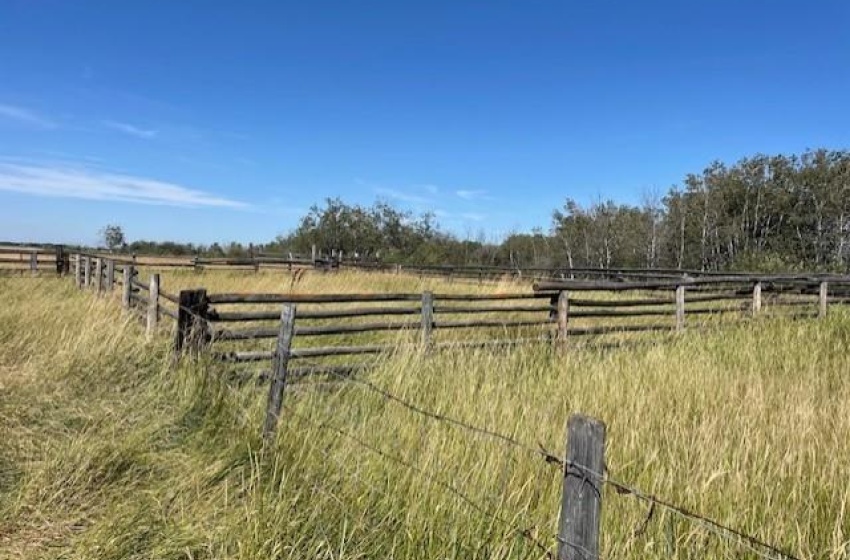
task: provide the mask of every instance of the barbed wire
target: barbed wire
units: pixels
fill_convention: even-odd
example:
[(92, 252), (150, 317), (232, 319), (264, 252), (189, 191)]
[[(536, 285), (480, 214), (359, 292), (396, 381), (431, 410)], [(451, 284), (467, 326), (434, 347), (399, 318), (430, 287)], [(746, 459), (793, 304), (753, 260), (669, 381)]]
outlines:
[(332, 424), (325, 422), (317, 422), (297, 412), (290, 407), (286, 407), (287, 413), (317, 428), (333, 432), (353, 442), (359, 446), (389, 461), (400, 465), (422, 476), (430, 483), (435, 485), (452, 494), (469, 507), (482, 515), (496, 520), (508, 528), (515, 534), (524, 538), (540, 550), (551, 560), (556, 560), (551, 550), (535, 536), (532, 531), (537, 527), (522, 528), (518, 527), (503, 517), (490, 511), (485, 507), (479, 504), (462, 491), (447, 482), (416, 466), (407, 460), (391, 454)]
[(642, 490), (612, 478), (608, 473), (603, 474), (573, 462), (568, 462), (569, 467), (575, 468), (607, 485), (612, 486), (618, 494), (627, 494), (696, 523), (719, 536), (745, 544), (753, 552), (759, 556), (771, 560), (800, 560), (800, 558), (774, 545), (768, 543), (756, 537), (675, 504), (669, 501), (657, 497)]
[(800, 560), (798, 557), (776, 546), (729, 526), (655, 496), (649, 493), (610, 477), (608, 473), (598, 473), (578, 464), (566, 461), (555, 455), (540, 445), (534, 447), (515, 438), (487, 428), (482, 428), (444, 414), (427, 410), (420, 406), (398, 396), (370, 381), (340, 374), (331, 370), (330, 374), (364, 387), (388, 400), (396, 403), (411, 411), (436, 421), (441, 421), (474, 433), (496, 439), (512, 446), (537, 455), (543, 458), (547, 464), (556, 465), (562, 468), (569, 466), (578, 469), (612, 487), (620, 494), (628, 494), (651, 504), (650, 512), (637, 532), (642, 533), (646, 528), (656, 506), (676, 514), (700, 525), (717, 535), (744, 544), (759, 556), (772, 560)]
[(499, 440), (514, 447), (542, 457), (548, 463), (563, 465), (561, 459), (545, 450), (542, 446), (535, 447), (524, 443), (513, 437), (488, 428), (482, 428), (444, 414), (431, 411), (398, 396), (370, 381), (332, 371), (327, 371), (332, 375), (367, 388), (373, 392), (382, 396), (386, 399), (396, 403), (411, 411), (436, 421), (444, 422), (476, 434)]

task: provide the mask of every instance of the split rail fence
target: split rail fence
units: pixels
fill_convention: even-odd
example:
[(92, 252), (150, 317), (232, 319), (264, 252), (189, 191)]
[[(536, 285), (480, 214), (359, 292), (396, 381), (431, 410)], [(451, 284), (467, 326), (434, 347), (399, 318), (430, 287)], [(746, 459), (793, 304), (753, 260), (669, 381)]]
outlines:
[[(85, 255), (73, 257), (76, 284), (101, 293), (122, 285), (123, 307), (143, 310), (149, 334), (155, 332), (163, 317), (176, 321), (174, 347), (177, 352), (206, 350), (214, 359), (231, 364), (266, 364), (266, 371), (274, 363), (283, 329), (291, 329), (287, 358), (301, 365), (293, 374), (327, 371), (353, 371), (368, 364), (351, 358), (409, 350), (435, 350), (466, 347), (494, 347), (530, 343), (547, 343), (562, 349), (581, 339), (622, 341), (625, 335), (637, 341), (642, 333), (662, 333), (738, 321), (788, 308), (798, 317), (825, 317), (830, 304), (850, 303), (850, 277), (819, 275), (714, 276), (644, 281), (599, 281), (565, 280), (539, 282), (526, 292), (482, 294), (394, 293), (347, 294), (209, 293), (203, 289), (166, 292), (157, 272), (142, 280), (133, 264)], [(281, 306), (291, 306), (291, 326), (286, 327)]]
[(25, 275), (30, 274), (34, 276), (47, 271), (54, 272), (61, 275), (70, 272), (70, 256), (60, 244), (49, 248), (45, 247), (0, 247), (0, 274), (11, 275)]

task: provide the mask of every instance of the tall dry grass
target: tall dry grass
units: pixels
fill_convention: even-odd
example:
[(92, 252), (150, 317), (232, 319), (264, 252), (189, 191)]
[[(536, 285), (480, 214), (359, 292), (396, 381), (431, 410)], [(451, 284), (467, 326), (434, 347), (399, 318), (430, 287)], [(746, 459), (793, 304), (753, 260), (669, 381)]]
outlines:
[[(136, 319), (123, 313), (114, 301), (77, 292), (66, 279), (5, 279), (0, 288), (0, 556), (18, 558), (542, 558), (546, 555), (512, 528), (530, 528), (540, 541), (553, 548), (560, 494), (560, 473), (535, 455), (413, 412), (357, 384), (308, 381), (289, 387), (276, 442), (263, 452), (259, 435), (266, 389), (230, 383), (216, 364), (203, 361), (171, 367), (165, 336), (147, 342)], [(659, 345), (610, 351), (582, 350), (559, 354), (544, 346), (422, 355), (413, 351), (385, 357), (365, 379), (419, 406), (563, 454), (565, 422), (574, 411), (598, 416), (608, 425), (607, 466), (612, 476), (783, 546), (803, 558), (845, 559), (850, 538), (850, 491), (846, 482), (850, 457), (849, 316), (837, 310), (825, 321), (764, 320), (707, 332), (693, 331)], [(603, 558), (750, 558), (746, 549), (710, 536), (705, 530), (657, 511), (640, 533), (648, 507), (607, 490), (603, 501)], [(355, 291), (376, 283), (376, 279), (318, 277), (308, 291)], [(238, 281), (245, 291), (281, 291), (243, 280), (206, 278), (229, 290)], [(489, 513), (483, 515), (433, 480), (448, 482)], [(402, 459), (417, 470), (380, 456), (367, 446)]]

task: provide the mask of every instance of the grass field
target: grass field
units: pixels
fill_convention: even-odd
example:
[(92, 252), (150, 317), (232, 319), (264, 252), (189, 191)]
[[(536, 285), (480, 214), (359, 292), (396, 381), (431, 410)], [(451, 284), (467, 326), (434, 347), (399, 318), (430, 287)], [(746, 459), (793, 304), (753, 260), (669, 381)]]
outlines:
[[(306, 381), (288, 388), (277, 440), (263, 452), (260, 431), (267, 388), (231, 384), (218, 365), (201, 361), (172, 367), (167, 336), (147, 340), (136, 317), (123, 313), (115, 301), (78, 292), (67, 278), (0, 278), (0, 558), (39, 558), (325, 558), (546, 558), (546, 554), (513, 529), (525, 528), (554, 551), (561, 483), (560, 471), (533, 454), (416, 414), (358, 384)], [(850, 538), (850, 377), (850, 315), (836, 308), (824, 321), (759, 320), (713, 330), (688, 332), (658, 345), (608, 351), (578, 350), (561, 355), (544, 346), (422, 355), (413, 351), (387, 357), (364, 378), (419, 406), (563, 454), (566, 419), (579, 411), (602, 419), (608, 426), (607, 465), (610, 475), (781, 546), (804, 559), (845, 559)], [(745, 547), (717, 539), (701, 528), (657, 510), (645, 526), (647, 505), (607, 490), (603, 503), (602, 558), (755, 558)], [(383, 275), (308, 275), (295, 289), (302, 291), (470, 291), (478, 288)], [(201, 286), (214, 291), (286, 291), (286, 280), (272, 275), (184, 274), (163, 274), (163, 290)], [(489, 513), (481, 514), (433, 479), (448, 482)], [(412, 469), (384, 455), (403, 459)]]

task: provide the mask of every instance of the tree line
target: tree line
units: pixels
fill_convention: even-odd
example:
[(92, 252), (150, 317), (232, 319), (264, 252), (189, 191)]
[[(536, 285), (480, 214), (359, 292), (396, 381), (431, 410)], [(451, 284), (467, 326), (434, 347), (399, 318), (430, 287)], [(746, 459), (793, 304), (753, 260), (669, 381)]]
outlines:
[(342, 254), (345, 259), (418, 264), (484, 265), (517, 267), (672, 268), (711, 270), (773, 270), (786, 269), (846, 270), (850, 256), (850, 152), (821, 149), (794, 155), (754, 155), (729, 166), (715, 161), (700, 173), (687, 175), (681, 183), (673, 186), (663, 195), (645, 195), (640, 204), (626, 204), (604, 199), (585, 206), (568, 197), (552, 214), (548, 227), (509, 235), (499, 242), (486, 241), (483, 234), (476, 239), (462, 239), (440, 228), (433, 214), (416, 215), (382, 201), (366, 206), (331, 198), (310, 208), (293, 230), (268, 243), (247, 246), (237, 243), (203, 246), (170, 242), (160, 243), (141, 241), (126, 243), (122, 238), (103, 239), (112, 249), (140, 253), (194, 254), (206, 256), (246, 256), (263, 252), (309, 256), (314, 245), (322, 255)]

